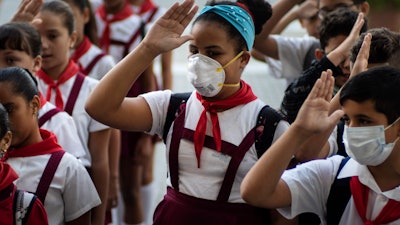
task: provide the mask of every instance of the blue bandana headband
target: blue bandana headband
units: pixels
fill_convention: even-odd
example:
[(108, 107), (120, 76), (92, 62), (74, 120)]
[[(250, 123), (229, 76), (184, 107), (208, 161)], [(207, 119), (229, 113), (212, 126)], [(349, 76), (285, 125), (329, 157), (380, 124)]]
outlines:
[(212, 12), (222, 17), (235, 27), (239, 32), (245, 40), (247, 45), (248, 50), (250, 50), (254, 44), (255, 34), (255, 29), (254, 24), (252, 18), (249, 13), (240, 6), (230, 5), (215, 5), (213, 6), (205, 6), (200, 13), (200, 15), (208, 12)]

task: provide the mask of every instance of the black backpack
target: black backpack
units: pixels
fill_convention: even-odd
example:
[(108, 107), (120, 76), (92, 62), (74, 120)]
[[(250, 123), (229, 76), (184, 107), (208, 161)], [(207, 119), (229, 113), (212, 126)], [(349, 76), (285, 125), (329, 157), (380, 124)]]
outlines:
[[(257, 119), (256, 127), (264, 126), (262, 133), (258, 130), (260, 129), (255, 129), (256, 135), (255, 145), (257, 152), (258, 158), (269, 148), (272, 143), (276, 128), (278, 124), (281, 120), (285, 120), (284, 116), (276, 110), (267, 105), (265, 105), (260, 111), (256, 119)], [(186, 92), (184, 93), (175, 93), (171, 95), (170, 101), (167, 114), (166, 119), (163, 130), (163, 140), (165, 144), (166, 138), (172, 123), (181, 111), (182, 107), (186, 107), (186, 102), (192, 93)]]

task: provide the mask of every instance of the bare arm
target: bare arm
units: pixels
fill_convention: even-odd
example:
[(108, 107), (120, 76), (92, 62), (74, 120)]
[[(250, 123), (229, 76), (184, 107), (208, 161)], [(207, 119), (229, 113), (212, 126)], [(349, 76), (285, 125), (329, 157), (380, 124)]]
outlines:
[(273, 13), (271, 17), (264, 25), (261, 33), (255, 36), (254, 48), (266, 55), (275, 59), (279, 59), (278, 49), (276, 41), (270, 35), (272, 31), (276, 25), (287, 12), (295, 5), (301, 1), (291, 0), (279, 0), (273, 7)]
[(337, 111), (329, 116), (328, 109), (334, 84), (334, 79), (330, 71), (327, 72), (323, 72), (320, 79), (318, 79), (308, 97), (300, 110), (297, 118), (288, 129), (263, 155), (251, 169), (244, 179), (241, 185), (241, 193), (244, 200), (253, 205), (268, 208), (277, 208), (290, 206), (292, 201), (290, 191), (286, 183), (281, 178), (293, 155), (295, 155), (298, 147), (304, 144), (307, 139), (314, 135), (325, 131), (336, 125), (337, 122), (344, 112)]
[(118, 202), (119, 180), (119, 168), (120, 150), (121, 152), (120, 145), (120, 141), (121, 139), (120, 134), (120, 130), (111, 128), (109, 145), (108, 152), (109, 164), (110, 172), (109, 189), (108, 194), (107, 209), (109, 210), (117, 206)]
[(89, 133), (89, 149), (92, 161), (91, 170), (91, 177), (101, 200), (101, 204), (93, 209), (92, 218), (92, 224), (100, 225), (104, 224), (105, 219), (105, 215), (107, 203), (108, 190), (109, 186), (109, 175), (110, 173), (108, 159), (108, 154), (110, 133), (110, 129), (106, 129), (100, 131)]
[(89, 211), (87, 212), (81, 216), (76, 219), (72, 221), (64, 223), (67, 225), (89, 225), (91, 224), (90, 220), (91, 216), (91, 212)]
[(151, 63), (157, 55), (171, 50), (178, 47), (187, 41), (191, 39), (191, 35), (181, 35), (194, 16), (197, 11), (198, 7), (194, 6), (194, 0), (186, 0), (182, 3), (176, 3), (168, 9), (164, 15), (157, 20), (141, 43), (112, 69), (108, 72), (88, 98), (85, 106), (87, 111), (92, 117), (101, 122), (116, 128), (128, 130), (145, 131), (150, 130), (152, 123), (152, 118), (150, 109), (145, 100), (141, 97), (131, 98), (125, 98), (126, 94), (133, 83), (139, 76)]

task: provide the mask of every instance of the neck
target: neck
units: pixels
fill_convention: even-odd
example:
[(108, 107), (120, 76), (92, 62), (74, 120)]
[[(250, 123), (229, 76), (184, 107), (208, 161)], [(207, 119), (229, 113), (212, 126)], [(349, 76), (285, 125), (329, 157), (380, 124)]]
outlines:
[(382, 192), (391, 190), (399, 186), (400, 186), (400, 171), (398, 171), (398, 168), (394, 168), (399, 166), (397, 165), (389, 165), (389, 162), (385, 162), (380, 165), (376, 166), (368, 166), (368, 168)]
[(67, 63), (62, 64), (62, 65), (47, 69), (43, 69), (44, 72), (53, 80), (58, 80), (59, 78), (65, 70), (67, 68), (68, 64), (69, 61), (65, 62)]
[(113, 6), (109, 6), (105, 5), (105, 7), (107, 14), (116, 14), (122, 10), (125, 6), (126, 3), (125, 2), (122, 4), (115, 5)]
[(136, 6), (140, 6), (147, 0), (129, 0), (128, 2), (132, 5)]
[(41, 136), (40, 131), (37, 124), (35, 130), (34, 128), (30, 135), (23, 140), (19, 143), (12, 143), (11, 149), (12, 148), (19, 148), (24, 147), (44, 141), (43, 140)]

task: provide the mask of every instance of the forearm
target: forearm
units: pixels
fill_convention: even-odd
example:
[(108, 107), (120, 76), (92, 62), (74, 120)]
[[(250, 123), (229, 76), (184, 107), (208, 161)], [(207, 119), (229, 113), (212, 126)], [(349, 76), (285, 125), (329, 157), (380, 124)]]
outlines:
[(147, 67), (151, 64), (153, 60), (159, 53), (154, 51), (142, 42), (138, 47), (123, 59), (112, 69), (104, 77), (90, 95), (86, 103), (85, 108), (90, 115), (100, 121), (106, 121), (114, 115), (118, 110), (132, 85), (139, 77)]
[[(260, 206), (274, 206), (276, 201), (282, 196), (274, 194), (279, 190), (278, 185), (283, 183), (280, 180), (283, 173), (286, 169), (293, 156), (296, 152), (299, 146), (303, 145), (307, 139), (312, 135), (293, 125), (263, 154), (263, 155), (252, 168), (243, 180), (241, 187), (241, 192), (244, 199), (250, 204)], [(286, 201), (286, 205), (291, 203)]]

